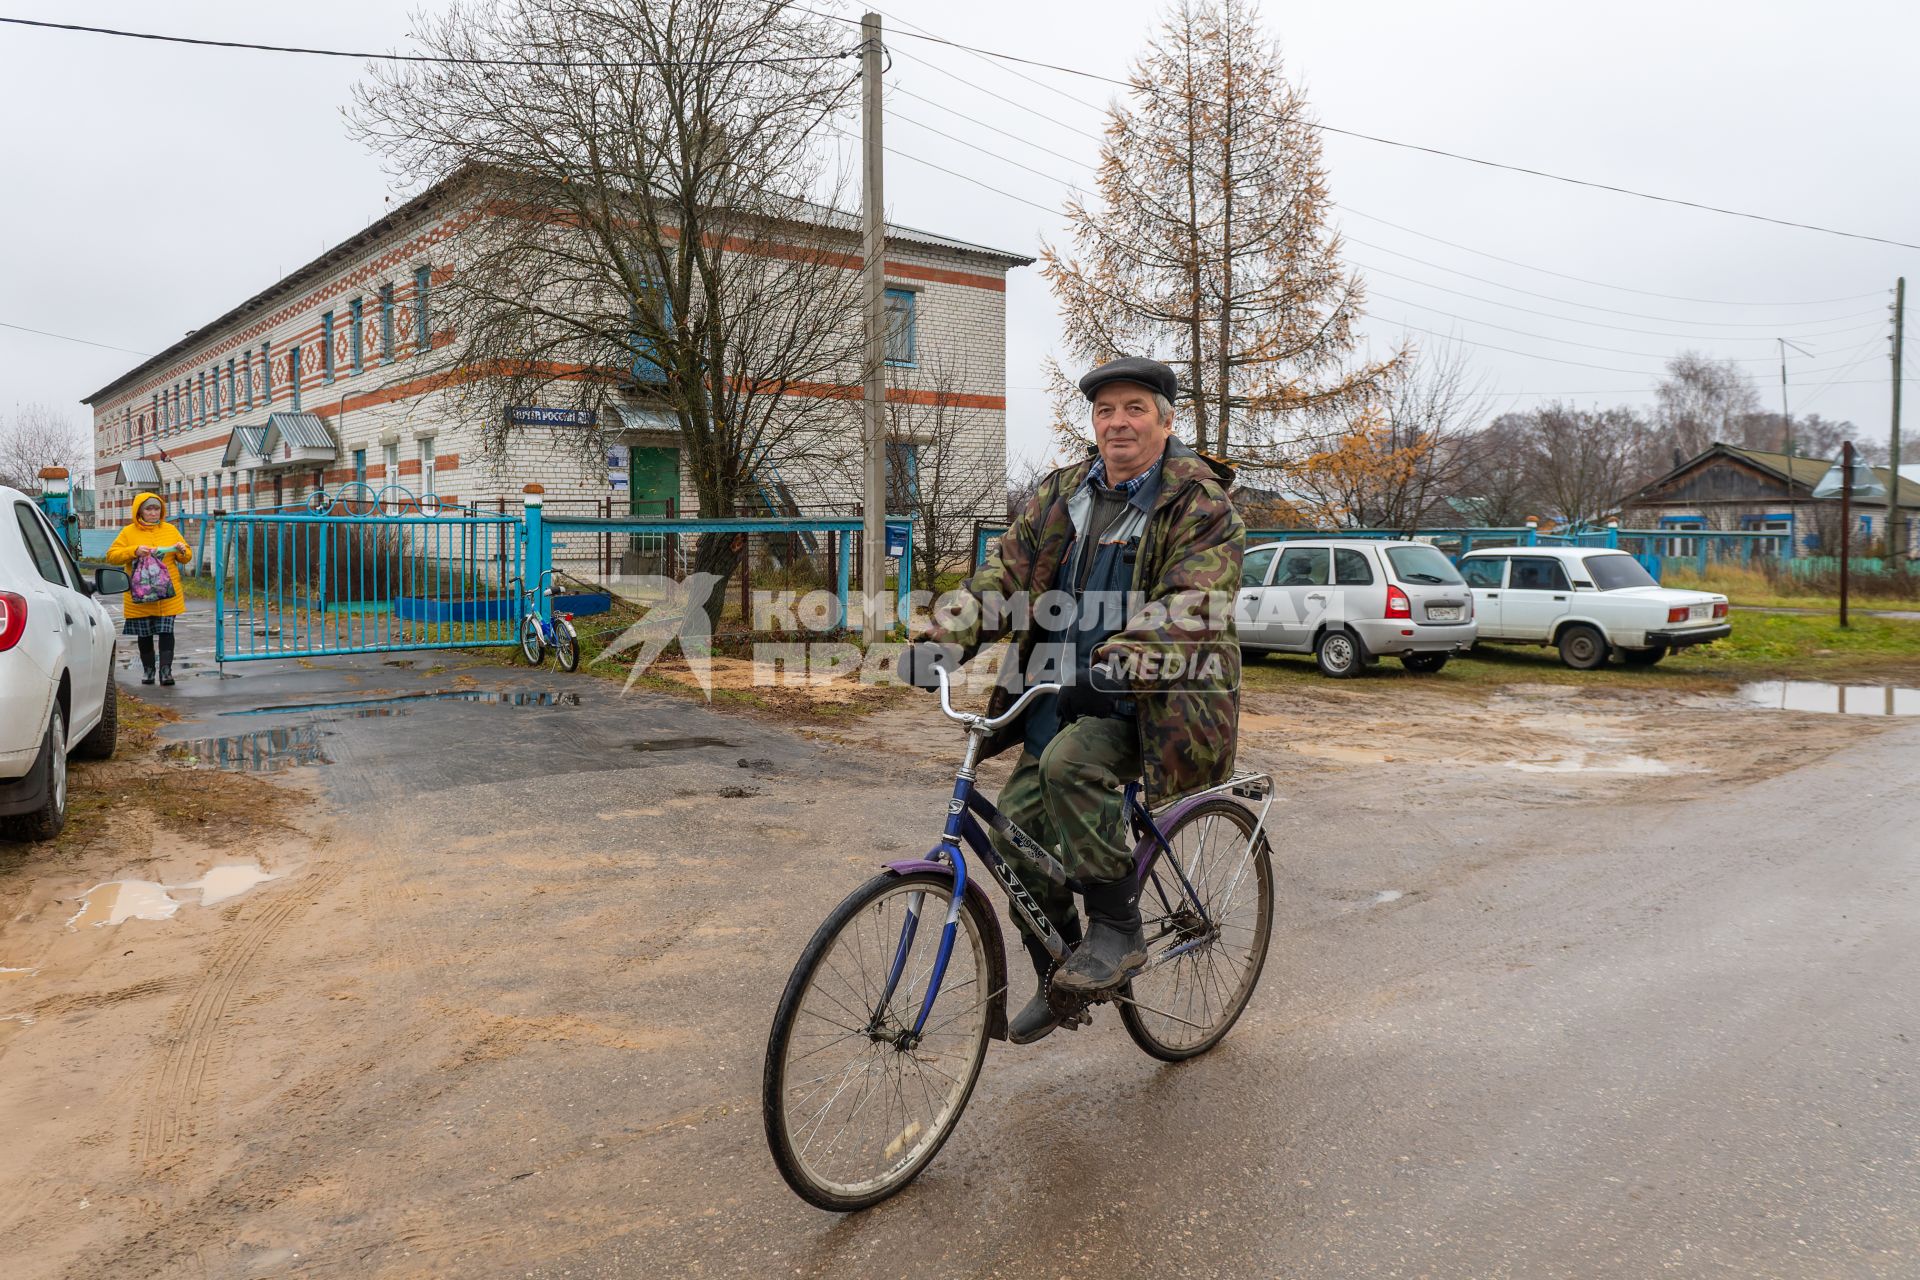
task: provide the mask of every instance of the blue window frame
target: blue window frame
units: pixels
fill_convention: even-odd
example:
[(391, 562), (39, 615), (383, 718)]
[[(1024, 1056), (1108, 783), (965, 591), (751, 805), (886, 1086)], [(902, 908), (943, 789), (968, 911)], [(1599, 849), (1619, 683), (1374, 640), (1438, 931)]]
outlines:
[(395, 312), (394, 287), (390, 282), (381, 286), (379, 293), (382, 363), (393, 364), (395, 357)]
[(415, 271), (415, 297), (416, 343), (417, 349), (424, 352), (429, 349), (431, 332), (429, 310), (430, 266), (422, 266)]
[(244, 368), (243, 381), (246, 408), (250, 411), (254, 408), (254, 387), (253, 354), (250, 349)]
[(226, 374), (227, 381), (226, 394), (227, 407), (229, 414), (237, 412), (239, 408), (239, 402), (237, 396), (237, 358), (230, 357), (227, 363)]
[(207, 419), (206, 373), (203, 369), (197, 375), (197, 398), (194, 419), (196, 424), (204, 423)]
[[(630, 335), (630, 346), (634, 356), (631, 371), (635, 383), (657, 385), (667, 382), (666, 370), (658, 361), (659, 347), (655, 338), (640, 331), (641, 301), (636, 301), (631, 308), (634, 328)], [(672, 324), (671, 298), (656, 287), (647, 289), (648, 301), (657, 306), (659, 313), (659, 323), (663, 329)]]
[(367, 454), (365, 448), (352, 451), (353, 475), (356, 482), (365, 483), (367, 479)]
[(322, 347), (322, 383), (331, 383), (335, 377), (334, 336), (334, 313), (330, 311), (323, 314), (321, 327)]
[(359, 374), (363, 367), (363, 299), (355, 298), (350, 303), (350, 352), (352, 373)]
[(262, 342), (261, 351), (261, 394), (263, 402), (270, 406), (272, 400), (271, 358), (269, 341)]
[(299, 412), (301, 408), (301, 348), (296, 344), (289, 351), (290, 374), (289, 379), (290, 385), (291, 407), (294, 412)]
[(884, 296), (884, 309), (886, 325), (885, 360), (888, 365), (911, 367), (916, 365), (917, 337), (917, 294), (913, 290), (901, 288), (886, 288)]
[(918, 481), (918, 445), (913, 442), (889, 442), (886, 446), (886, 483), (887, 509), (891, 512), (906, 512), (917, 508), (920, 496)]

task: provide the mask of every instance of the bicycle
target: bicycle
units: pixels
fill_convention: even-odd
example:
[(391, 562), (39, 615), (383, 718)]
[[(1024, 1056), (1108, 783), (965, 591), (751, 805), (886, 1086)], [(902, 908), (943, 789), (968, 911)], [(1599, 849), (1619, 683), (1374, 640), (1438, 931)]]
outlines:
[(526, 611), (519, 620), (517, 636), (522, 653), (532, 667), (541, 665), (545, 649), (552, 648), (558, 667), (565, 672), (576, 671), (579, 661), (578, 640), (571, 613), (554, 612), (550, 621), (543, 619), (538, 605), (541, 598), (550, 598), (555, 594), (552, 582), (556, 570), (550, 568), (540, 572), (538, 592), (523, 589), (524, 579), (515, 577), (516, 595), (526, 601)]
[[(983, 822), (1034, 861), (1054, 884), (1068, 883), (1065, 868), (976, 790), (974, 775), (986, 737), (1060, 684), (1035, 684), (997, 718), (959, 712), (952, 707), (948, 674), (938, 673), (942, 713), (964, 726), (967, 740), (939, 844), (923, 859), (891, 862), (839, 904), (811, 937), (784, 988), (770, 1032), (762, 1084), (763, 1122), (774, 1161), (793, 1192), (819, 1208), (840, 1212), (866, 1208), (901, 1191), (925, 1169), (952, 1133), (976, 1085), (989, 1039), (1006, 1039), (1007, 968), (1000, 925), (960, 846), (976, 852), (1059, 966), (1069, 949), (986, 835)], [(1090, 1021), (1092, 1005), (1113, 1002), (1130, 1037), (1144, 1052), (1167, 1062), (1183, 1061), (1215, 1047), (1241, 1015), (1261, 974), (1273, 926), (1273, 872), (1264, 823), (1274, 795), (1269, 774), (1236, 772), (1228, 781), (1149, 812), (1136, 782), (1124, 789), (1149, 950), (1146, 968), (1116, 993), (1089, 1001), (1047, 987), (1056, 1013), (1067, 1028)], [(939, 915), (938, 931), (920, 927)], [(1239, 799), (1262, 802), (1257, 814)]]

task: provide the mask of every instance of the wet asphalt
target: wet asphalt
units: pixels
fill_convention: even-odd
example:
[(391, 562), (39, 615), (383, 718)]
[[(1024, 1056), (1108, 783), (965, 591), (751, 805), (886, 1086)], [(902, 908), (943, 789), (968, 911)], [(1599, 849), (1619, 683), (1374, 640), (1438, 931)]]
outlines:
[[(324, 1080), (328, 1053), (380, 1064), (312, 1105), (265, 1099), (199, 1207), (204, 1274), (935, 1276), (1914, 1276), (1920, 1267), (1920, 800), (1920, 721), (1789, 773), (1683, 802), (1642, 802), (1541, 778), (1528, 787), (1396, 770), (1289, 773), (1274, 821), (1280, 912), (1264, 980), (1239, 1028), (1211, 1055), (1173, 1067), (1142, 1056), (1111, 1018), (1023, 1049), (996, 1043), (959, 1130), (919, 1183), (875, 1210), (840, 1218), (805, 1207), (778, 1180), (762, 1139), (757, 1086), (768, 1021), (789, 967), (820, 918), (882, 860), (919, 853), (940, 824), (946, 779), (926, 761), (855, 753), (681, 698), (618, 695), (617, 684), (422, 654), (184, 671), (169, 737), (202, 743), (265, 731), (296, 735), (312, 755), (287, 766), (321, 788), (339, 824), (328, 853), (351, 927), (313, 981), (367, 984), (324, 1029), (281, 1055)], [(548, 1031), (495, 1051), (503, 1020)], [(222, 1221), (222, 1199), (285, 1184)], [(131, 1266), (168, 1257), (164, 1238), (129, 1256)], [(325, 1212), (299, 1187), (329, 1188)]]

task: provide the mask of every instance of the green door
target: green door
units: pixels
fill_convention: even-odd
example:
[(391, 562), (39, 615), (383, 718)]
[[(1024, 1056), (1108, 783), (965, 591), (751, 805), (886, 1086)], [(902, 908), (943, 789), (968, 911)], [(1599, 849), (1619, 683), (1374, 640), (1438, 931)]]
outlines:
[(679, 469), (679, 449), (671, 447), (635, 447), (630, 449), (630, 513), (637, 515), (663, 517), (678, 514), (677, 507), (680, 492)]

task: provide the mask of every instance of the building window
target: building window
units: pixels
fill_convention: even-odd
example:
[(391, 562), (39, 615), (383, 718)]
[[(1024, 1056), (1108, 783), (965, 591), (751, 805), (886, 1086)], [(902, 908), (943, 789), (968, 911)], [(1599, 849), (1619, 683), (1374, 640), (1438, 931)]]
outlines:
[(192, 419), (195, 425), (203, 424), (207, 419), (206, 375), (204, 370), (197, 373), (196, 384), (196, 397), (192, 415)]
[(912, 367), (916, 362), (916, 324), (917, 294), (912, 290), (897, 288), (887, 288), (884, 295), (884, 306), (886, 322), (885, 360), (891, 365)]
[(886, 447), (887, 508), (892, 512), (909, 512), (918, 505), (919, 500), (917, 444), (910, 442), (889, 442)]
[(352, 451), (353, 477), (356, 482), (365, 484), (367, 480), (367, 461), (366, 450), (363, 448)]
[(301, 348), (296, 344), (289, 350), (289, 376), (291, 403), (291, 408), (295, 413), (301, 410)]
[(391, 364), (395, 358), (395, 314), (394, 287), (390, 282), (381, 286), (379, 293), (382, 363)]
[(419, 351), (427, 351), (430, 346), (429, 290), (430, 280), (430, 267), (422, 266), (415, 271), (415, 300), (416, 344)]
[(399, 443), (391, 443), (383, 447), (383, 459), (384, 483), (390, 485), (399, 483)]
[(358, 374), (363, 370), (363, 298), (354, 298), (350, 304), (349, 330), (351, 368), (353, 373)]
[(248, 358), (244, 367), (243, 382), (246, 409), (250, 411), (254, 408), (254, 379), (252, 354), (249, 350)]
[(330, 311), (322, 315), (321, 333), (322, 341), (322, 383), (331, 383), (335, 377), (334, 328), (334, 314)]
[(423, 497), (435, 494), (435, 436), (420, 437), (418, 444), (421, 472), (418, 491)]
[(272, 400), (272, 387), (270, 353), (270, 341), (262, 343), (261, 356), (262, 400), (270, 407)]
[(237, 358), (229, 358), (227, 365), (227, 399), (228, 411), (231, 415), (239, 410), (239, 402), (237, 396)]

